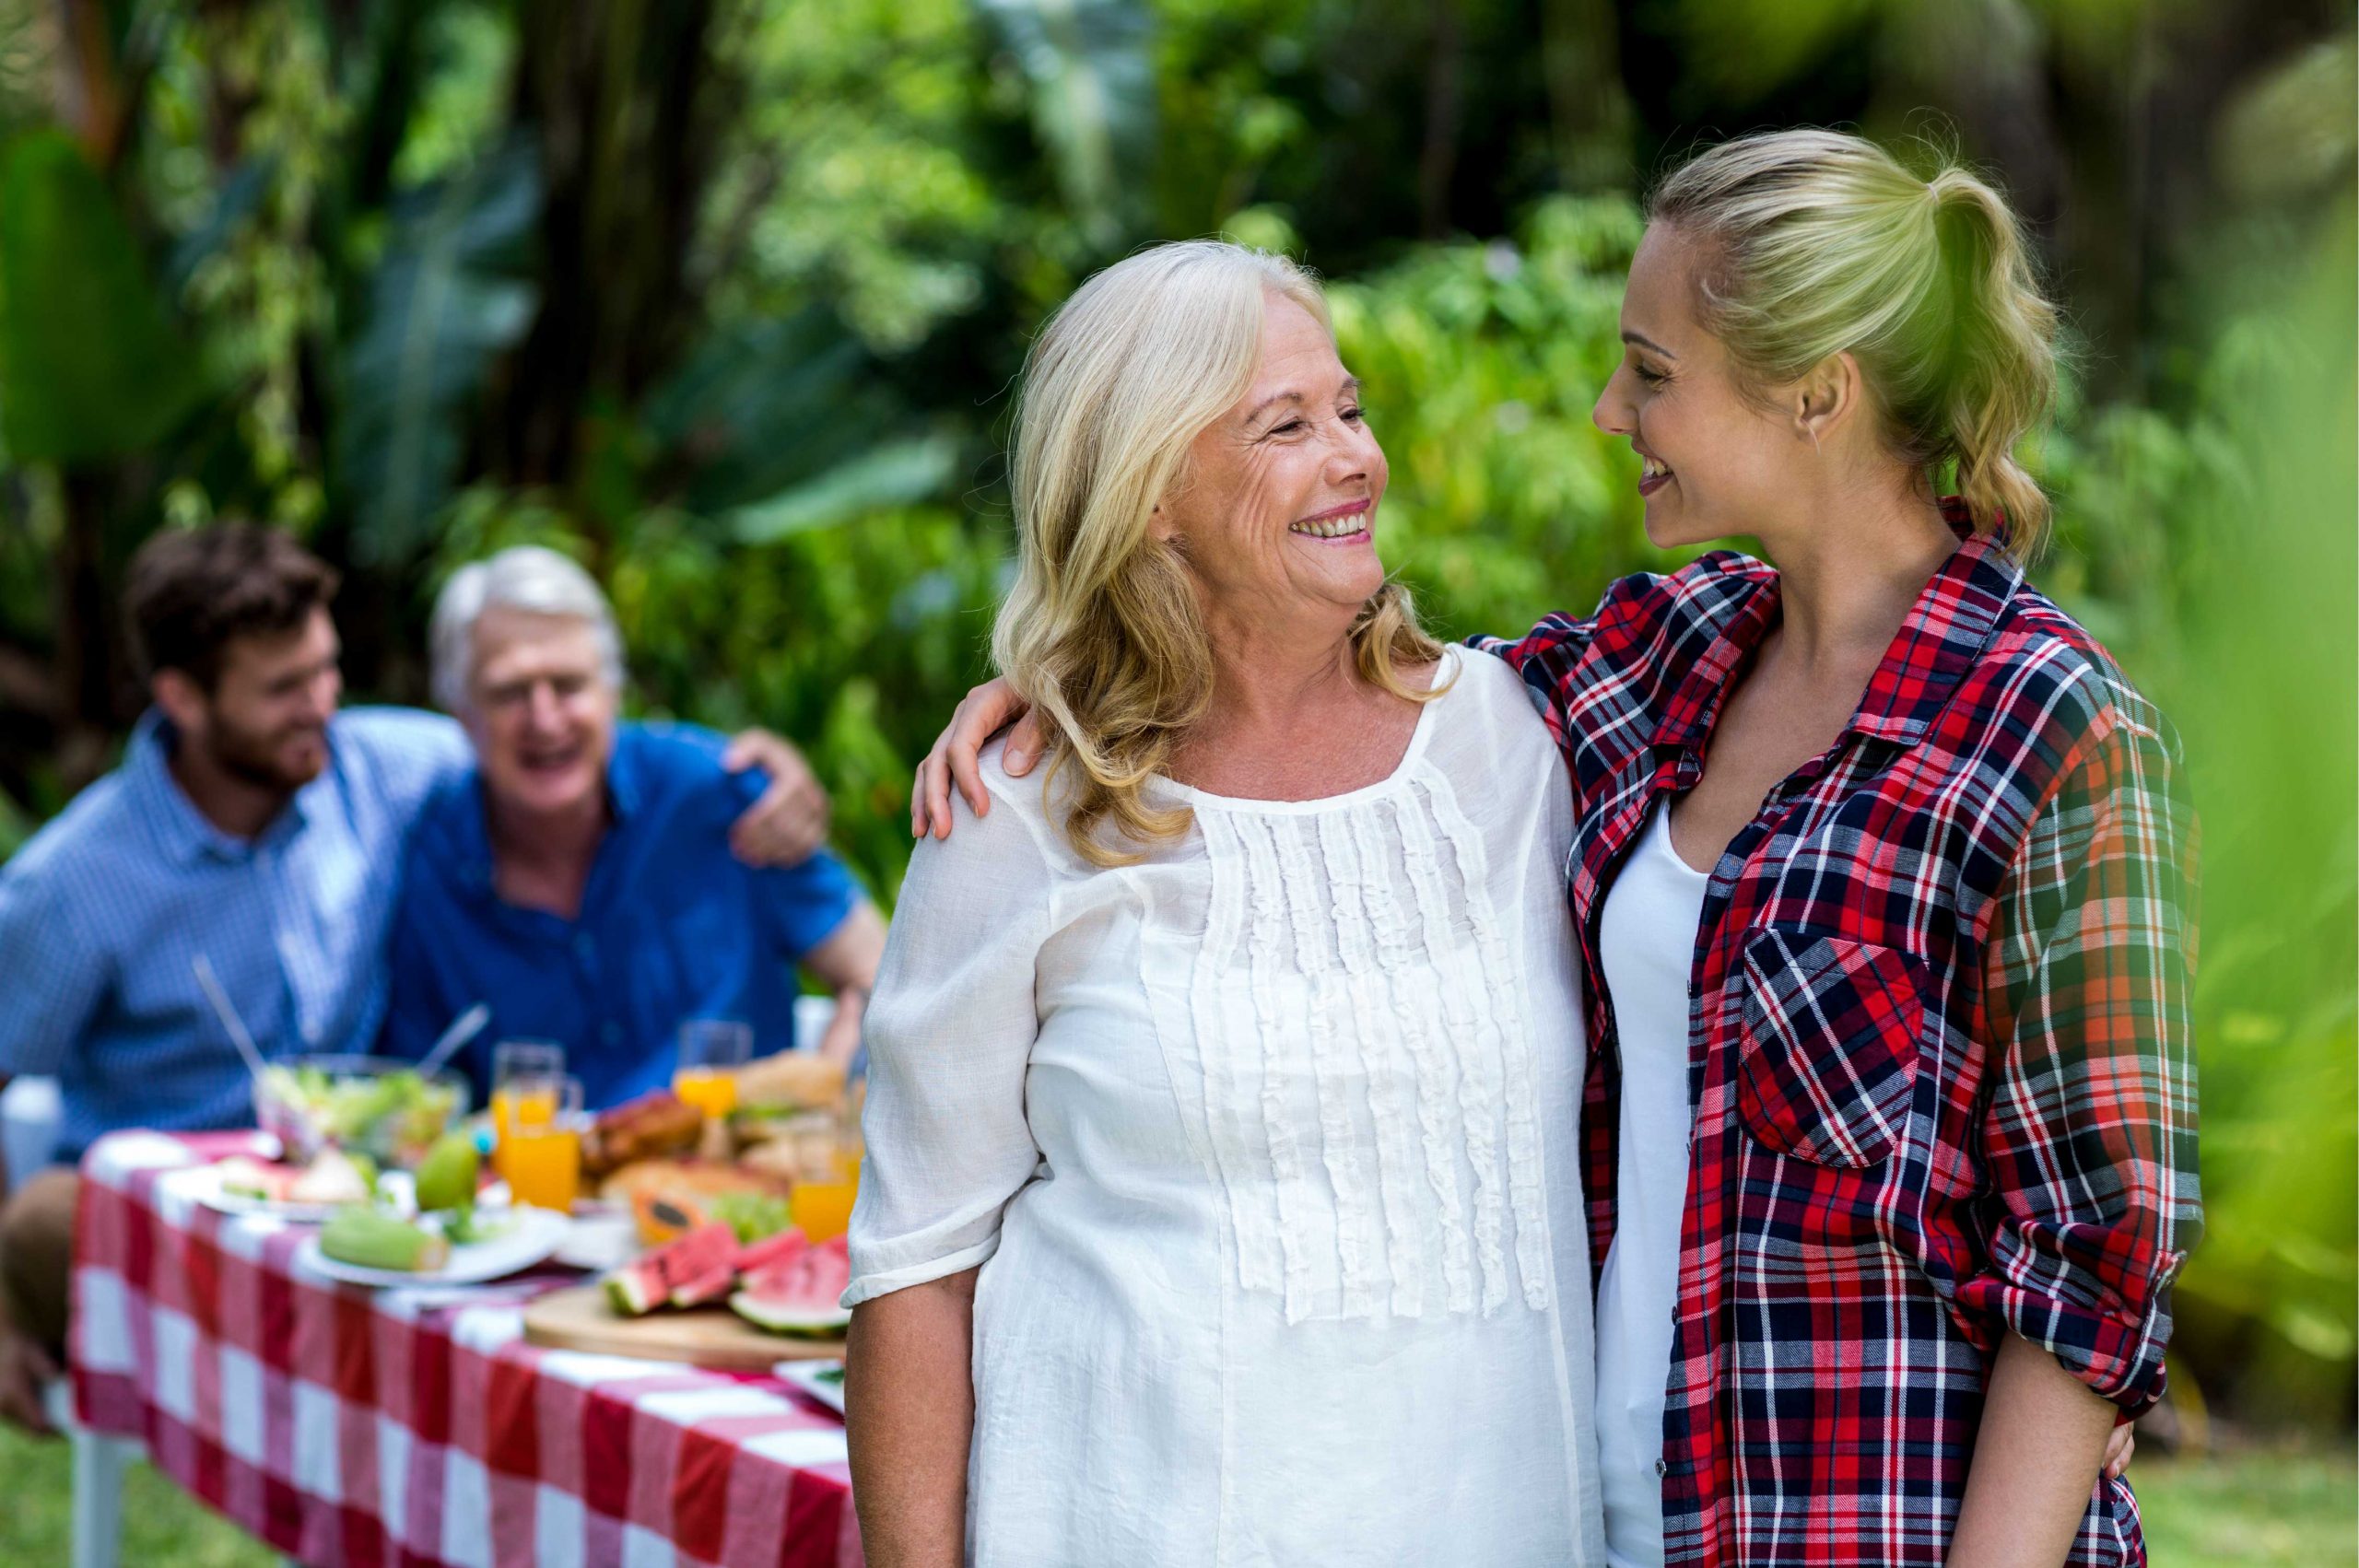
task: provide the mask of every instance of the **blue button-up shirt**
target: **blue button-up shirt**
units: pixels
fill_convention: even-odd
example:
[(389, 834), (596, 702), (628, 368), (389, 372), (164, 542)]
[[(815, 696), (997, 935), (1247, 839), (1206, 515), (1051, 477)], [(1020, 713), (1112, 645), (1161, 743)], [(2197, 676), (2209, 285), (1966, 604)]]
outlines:
[(409, 710), (358, 708), (339, 713), (330, 723), (328, 766), (252, 840), (224, 834), (200, 813), (170, 774), (170, 728), (153, 712), (135, 730), (119, 767), (87, 789), (0, 869), (0, 1075), (56, 1075), (64, 1101), (58, 1159), (76, 1159), (100, 1134), (134, 1126), (190, 1129), (252, 1125), (249, 1074), (193, 974), (202, 953), (265, 1057), (370, 1048), (384, 1013), (386, 942), (395, 896), (402, 840), (428, 791), (466, 766), (464, 734), (450, 719)]
[(454, 1017), (479, 1000), (492, 1008), (492, 1022), (457, 1059), (483, 1095), (499, 1040), (542, 1039), (563, 1045), (591, 1108), (602, 1108), (670, 1082), (682, 1022), (719, 1018), (750, 1024), (757, 1055), (792, 1046), (796, 961), (836, 931), (863, 896), (846, 867), (824, 850), (796, 867), (756, 870), (734, 859), (726, 842), (730, 825), (767, 785), (758, 770), (732, 775), (722, 767), (722, 737), (689, 725), (619, 724), (607, 773), (612, 823), (600, 845), (575, 919), (509, 904), (496, 893), (479, 778), (472, 770), (434, 792), (411, 842), (392, 946), (393, 988), (383, 1049), (415, 1059)]

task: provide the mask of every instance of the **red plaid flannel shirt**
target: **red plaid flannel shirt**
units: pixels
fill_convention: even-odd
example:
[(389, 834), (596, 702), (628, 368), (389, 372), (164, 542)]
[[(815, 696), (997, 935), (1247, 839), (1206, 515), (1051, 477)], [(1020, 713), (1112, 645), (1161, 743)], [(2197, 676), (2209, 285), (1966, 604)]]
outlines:
[[(1941, 1563), (1966, 1481), (1991, 1353), (2011, 1328), (2130, 1413), (2160, 1396), (2171, 1282), (2198, 1231), (2194, 1076), (2188, 1015), (2195, 826), (2178, 791), (2177, 737), (2090, 636), (2035, 590), (1994, 540), (1972, 538), (1955, 504), (1946, 509), (1965, 542), (1922, 592), (1840, 740), (1775, 789), (1713, 872), (1694, 957), (1690, 1088), (1696, 1117), (1665, 1427), (1665, 1544), (1670, 1562), (1817, 1565)], [(1593, 1262), (1602, 1267), (1614, 1229), (1621, 1069), (1598, 942), (1604, 894), (1655, 800), (1696, 782), (1729, 678), (1778, 620), (1778, 578), (1765, 564), (1723, 551), (1670, 575), (1617, 581), (1590, 618), (1550, 617), (1519, 642), (1488, 641), (1532, 686), (1566, 755), (1578, 805), (1568, 889), (1587, 969), (1591, 1057), (1582, 1111)], [(2135, 1503), (2124, 1483), (2097, 1482), (2071, 1562), (2142, 1562)]]

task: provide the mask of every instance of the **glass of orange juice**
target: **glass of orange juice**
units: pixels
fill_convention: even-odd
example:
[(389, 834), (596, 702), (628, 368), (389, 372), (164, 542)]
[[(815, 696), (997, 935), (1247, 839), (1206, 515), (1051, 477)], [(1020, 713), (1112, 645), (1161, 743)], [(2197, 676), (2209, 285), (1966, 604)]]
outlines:
[(754, 1032), (745, 1023), (724, 1020), (690, 1020), (681, 1025), (673, 1089), (679, 1098), (714, 1118), (726, 1117), (736, 1105), (737, 1072), (750, 1058)]
[(557, 1116), (554, 1084), (564, 1078), (566, 1060), (563, 1046), (546, 1041), (516, 1040), (499, 1042), (493, 1053), (493, 1087), (490, 1105), (495, 1132), (494, 1165), (504, 1180), (507, 1176), (506, 1161), (510, 1131), (519, 1103), (527, 1102), (526, 1109), (543, 1121)]
[(796, 1176), (789, 1199), (791, 1221), (813, 1242), (824, 1242), (847, 1232), (857, 1192), (864, 1149), (856, 1122), (832, 1116), (806, 1131), (794, 1135)]
[(519, 1093), (511, 1104), (510, 1122), (499, 1146), (504, 1157), (503, 1169), (512, 1202), (569, 1213), (579, 1195), (582, 1135), (584, 1127), (582, 1082), (576, 1077), (559, 1076), (536, 1080), (517, 1080)]

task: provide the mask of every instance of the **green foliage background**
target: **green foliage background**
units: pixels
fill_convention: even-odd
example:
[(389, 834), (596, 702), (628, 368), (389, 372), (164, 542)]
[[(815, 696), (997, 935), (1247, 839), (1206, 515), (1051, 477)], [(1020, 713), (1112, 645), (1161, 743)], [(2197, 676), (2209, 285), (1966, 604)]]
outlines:
[(417, 700), (423, 611), (456, 565), (528, 538), (575, 552), (609, 584), (628, 640), (635, 706), (723, 727), (764, 723), (802, 742), (836, 793), (839, 846), (888, 900), (906, 861), (909, 766), (974, 679), (1011, 545), (1000, 453), (1008, 388), (1031, 329), (1091, 269), (1152, 239), (1217, 231), (1300, 254), (1331, 275), (1338, 332), (1392, 462), (1387, 556), (1441, 631), (1517, 628), (1659, 558), (1639, 530), (1632, 455), (1591, 427), (1648, 170), (1712, 134), (1806, 120), (1954, 139), (2025, 195), (2081, 348), (2071, 398), (2029, 454), (2057, 497), (2060, 536), (2037, 579), (2103, 637), (2184, 730), (2207, 844), (2199, 1009), (2209, 1233), (2180, 1289), (2183, 1397), (2341, 1428), (2359, 1349), (2359, 1054), (2354, 602), (2351, 16), (2308, 0), (1981, 0), (1953, 6), (1610, 0), (648, 0), (29, 4), (0, 19), (0, 852), (11, 848), (100, 768), (139, 704), (111, 603), (130, 551), (153, 530), (241, 515), (285, 523), (347, 568), (343, 621), (356, 692)]

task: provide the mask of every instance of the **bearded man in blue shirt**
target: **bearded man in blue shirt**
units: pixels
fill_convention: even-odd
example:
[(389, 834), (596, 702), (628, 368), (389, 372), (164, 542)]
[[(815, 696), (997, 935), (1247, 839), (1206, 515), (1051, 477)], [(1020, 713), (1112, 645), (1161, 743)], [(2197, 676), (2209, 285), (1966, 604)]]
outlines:
[(604, 594), (581, 567), (551, 550), (522, 545), (460, 570), (440, 596), (431, 630), (435, 697), (461, 720), (475, 751), (475, 766), (438, 786), (419, 813), (394, 925), (386, 1054), (418, 1057), (453, 1016), (483, 1001), (492, 1021), (457, 1061), (484, 1094), (499, 1039), (556, 1041), (593, 1110), (670, 1082), (683, 1023), (722, 1019), (749, 1025), (757, 1055), (792, 1047), (798, 966), (838, 999), (821, 1052), (848, 1059), (884, 945), (884, 923), (842, 864), (823, 850), (793, 867), (750, 868), (729, 855), (724, 837), (745, 791), (724, 766), (722, 737), (691, 725), (619, 720), (623, 651)]
[[(76, 1181), (71, 1164), (99, 1135), (134, 1126), (182, 1130), (252, 1125), (249, 1075), (194, 973), (202, 956), (265, 1057), (370, 1049), (382, 1027), (387, 942), (403, 845), (428, 794), (468, 766), (465, 736), (448, 718), (391, 708), (340, 710), (339, 640), (329, 610), (335, 573), (276, 530), (227, 525), (157, 535), (132, 562), (125, 603), (154, 698), (114, 771), (90, 786), (0, 869), (0, 1075), (56, 1075), (64, 1104), (56, 1167), (0, 1176), (0, 1418), (41, 1430), (39, 1387), (53, 1376), (64, 1338)], [(799, 863), (825, 836), (825, 801), (798, 755), (774, 735), (744, 735), (734, 760), (768, 770), (771, 789), (738, 826), (741, 847), (765, 863)]]

